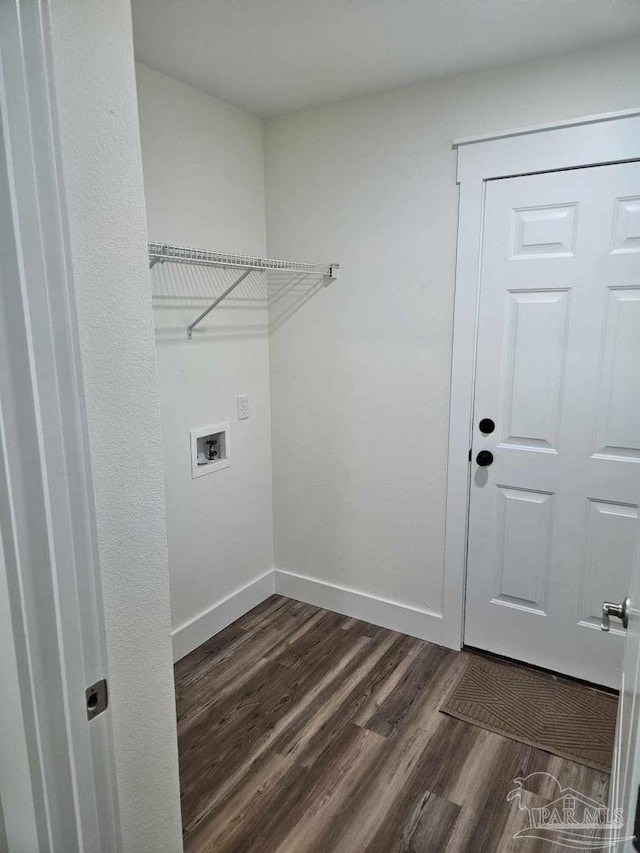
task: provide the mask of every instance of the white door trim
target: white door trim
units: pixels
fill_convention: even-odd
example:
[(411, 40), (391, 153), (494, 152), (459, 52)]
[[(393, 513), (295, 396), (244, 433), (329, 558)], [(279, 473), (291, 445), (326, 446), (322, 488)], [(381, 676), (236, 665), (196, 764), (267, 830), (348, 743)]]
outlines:
[(640, 115), (640, 108), (622, 110), (610, 112), (540, 124), (466, 137), (456, 138), (453, 142), (453, 147), (458, 148), (464, 145), (503, 138), (536, 133), (558, 129), (598, 123), (636, 116)]
[(19, 808), (7, 808), (3, 816), (7, 846), (15, 850), (116, 851), (120, 850), (109, 710), (89, 723), (85, 703), (85, 687), (108, 674), (97, 565), (95, 519), (77, 327), (50, 60), (46, 3), (4, 3), (0, 5), (0, 413), (0, 586), (4, 633), (12, 632), (0, 658), (0, 673), (14, 689), (0, 740), (0, 795), (4, 807), (22, 796)]
[(487, 180), (557, 170), (586, 167), (640, 159), (640, 110), (629, 110), (617, 114), (611, 113), (533, 128), (527, 128), (453, 143), (458, 150), (457, 181), (460, 187), (454, 316), (448, 460), (442, 643), (452, 648), (461, 648), (463, 641), (467, 529), (469, 501), (469, 454), (473, 413), (477, 315), (485, 186)]

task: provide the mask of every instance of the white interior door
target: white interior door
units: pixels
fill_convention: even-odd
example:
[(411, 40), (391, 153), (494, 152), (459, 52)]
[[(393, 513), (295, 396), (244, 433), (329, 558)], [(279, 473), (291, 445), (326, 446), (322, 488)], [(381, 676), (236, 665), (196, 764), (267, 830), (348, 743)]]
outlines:
[(620, 809), (624, 824), (619, 834), (622, 839), (615, 849), (619, 853), (631, 853), (639, 848), (634, 847), (631, 838), (637, 834), (635, 830), (636, 824), (640, 827), (640, 610), (638, 606), (640, 599), (640, 547), (636, 552), (629, 590), (630, 604), (627, 630), (624, 643), (623, 665), (613, 770), (611, 778), (610, 805), (612, 809)]
[[(623, 631), (619, 622), (608, 634), (599, 631), (602, 602), (625, 600), (638, 533), (638, 486), (640, 475), (640, 163), (635, 162), (489, 181), (486, 186), (479, 311), (471, 479), (465, 631), (466, 644), (610, 686), (620, 686)], [(476, 461), (480, 450), (493, 454), (493, 464), (483, 467)], [(495, 430), (480, 429), (481, 419), (493, 419)]]

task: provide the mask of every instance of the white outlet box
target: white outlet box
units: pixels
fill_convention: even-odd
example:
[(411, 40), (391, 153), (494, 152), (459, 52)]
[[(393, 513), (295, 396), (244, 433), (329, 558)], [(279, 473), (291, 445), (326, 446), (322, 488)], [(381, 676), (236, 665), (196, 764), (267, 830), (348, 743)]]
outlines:
[(248, 395), (244, 394), (238, 396), (237, 400), (238, 404), (238, 420), (249, 419), (249, 406)]
[(230, 450), (229, 427), (229, 422), (190, 430), (191, 442), (191, 457), (192, 479), (230, 467)]

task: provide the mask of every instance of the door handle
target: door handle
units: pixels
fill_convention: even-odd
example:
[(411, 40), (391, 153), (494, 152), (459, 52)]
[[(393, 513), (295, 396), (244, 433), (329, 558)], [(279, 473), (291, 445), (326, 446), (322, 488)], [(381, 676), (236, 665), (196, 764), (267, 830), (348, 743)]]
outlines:
[(615, 604), (607, 602), (603, 602), (602, 615), (601, 630), (607, 632), (610, 630), (610, 616), (614, 616), (622, 621), (622, 624), (625, 629), (628, 627), (629, 615), (631, 604), (630, 598), (626, 597), (624, 601), (620, 604)]

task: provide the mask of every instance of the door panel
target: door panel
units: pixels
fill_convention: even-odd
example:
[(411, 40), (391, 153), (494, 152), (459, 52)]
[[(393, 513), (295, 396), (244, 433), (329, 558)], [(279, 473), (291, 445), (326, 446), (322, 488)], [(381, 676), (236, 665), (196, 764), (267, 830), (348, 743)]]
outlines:
[(640, 385), (640, 359), (638, 355), (638, 342), (640, 338), (640, 287), (608, 287), (606, 314), (606, 329), (604, 337), (602, 365), (596, 414), (598, 421), (595, 453), (625, 460), (638, 459), (640, 455), (640, 405), (636, 396)]
[[(465, 637), (468, 644), (611, 686), (619, 685), (622, 631), (599, 632), (601, 602), (624, 600), (638, 534), (638, 489), (640, 482), (640, 164), (632, 163), (490, 181), (486, 188), (477, 348), (473, 459), (481, 449), (494, 453), (494, 464), (483, 469), (472, 461)], [(496, 420), (495, 432), (484, 436), (477, 427), (482, 417)]]
[(574, 254), (576, 230), (576, 204), (514, 209), (512, 214), (513, 228), (513, 258), (549, 257), (570, 256)]
[(553, 494), (498, 487), (495, 493), (497, 505), (495, 534), (496, 548), (495, 558), (496, 576), (496, 587), (495, 602), (536, 611), (544, 615), (547, 605), (550, 542), (553, 513)]
[[(533, 291), (510, 291), (508, 297), (505, 357), (504, 398), (501, 408), (503, 417), (503, 445), (517, 445), (556, 452), (565, 361), (565, 349), (569, 294), (567, 290)], [(542, 351), (538, 344), (541, 338), (545, 338), (545, 347)]]
[[(589, 500), (587, 510), (585, 548), (581, 564), (581, 587), (578, 622), (600, 627), (603, 601), (623, 601), (628, 592), (629, 568), (632, 564), (637, 537), (638, 507), (593, 500)], [(612, 623), (611, 631), (622, 631)]]
[(640, 197), (617, 199), (616, 204), (612, 245), (612, 252), (640, 252)]

